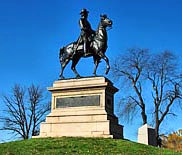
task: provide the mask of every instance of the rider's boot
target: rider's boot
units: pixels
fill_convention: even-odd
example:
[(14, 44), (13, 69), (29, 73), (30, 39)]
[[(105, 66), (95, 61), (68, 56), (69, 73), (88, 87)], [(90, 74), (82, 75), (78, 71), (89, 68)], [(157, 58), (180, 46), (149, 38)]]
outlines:
[(84, 54), (86, 57), (87, 53), (87, 44), (88, 43), (84, 42)]

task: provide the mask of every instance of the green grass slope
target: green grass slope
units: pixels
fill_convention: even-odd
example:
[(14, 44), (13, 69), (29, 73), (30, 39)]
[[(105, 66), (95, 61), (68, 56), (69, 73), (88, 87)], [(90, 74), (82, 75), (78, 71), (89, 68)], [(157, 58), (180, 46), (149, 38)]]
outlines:
[(62, 138), (51, 138), (35, 139), (20, 141), (11, 142), (7, 143), (0, 144), (0, 155), (56, 155), (67, 154), (72, 155), (70, 154), (89, 155), (95, 155), (99, 154), (104, 155), (137, 155), (178, 155), (182, 154), (182, 153), (179, 153), (165, 149), (161, 149), (154, 147), (136, 143), (124, 140), (104, 139), (102, 138), (74, 138), (64, 137)]

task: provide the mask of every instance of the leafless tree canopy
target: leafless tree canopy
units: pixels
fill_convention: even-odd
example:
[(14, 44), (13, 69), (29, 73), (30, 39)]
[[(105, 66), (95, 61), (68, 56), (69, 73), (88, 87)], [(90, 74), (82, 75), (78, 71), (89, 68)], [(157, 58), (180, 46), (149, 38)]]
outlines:
[(147, 75), (148, 80), (151, 82), (152, 86), (152, 96), (155, 109), (154, 111), (155, 117), (155, 128), (157, 136), (157, 139), (159, 136), (159, 126), (166, 116), (170, 114), (174, 115), (176, 114), (171, 111), (172, 104), (174, 106), (181, 101), (181, 90), (180, 92), (181, 86), (181, 75), (178, 68), (177, 59), (172, 53), (168, 51), (164, 51), (164, 52), (154, 55), (150, 63), (150, 67), (148, 68)]
[(147, 117), (145, 109), (145, 105), (144, 100), (142, 94), (143, 93), (142, 80), (146, 71), (146, 69), (148, 65), (149, 57), (149, 53), (147, 49), (133, 48), (129, 49), (128, 50), (128, 51), (122, 55), (119, 55), (115, 60), (112, 65), (111, 72), (112, 70), (113, 77), (118, 78), (116, 79), (122, 78), (122, 79), (127, 82), (122, 84), (127, 84), (125, 83), (129, 82), (129, 89), (130, 87), (133, 91), (134, 92), (133, 95), (128, 96), (121, 100), (125, 101), (124, 102), (123, 113), (125, 114), (126, 118), (131, 118), (138, 108), (140, 109), (143, 122), (143, 124), (147, 123)]
[(0, 120), (3, 124), (3, 127), (0, 128), (2, 130), (7, 130), (19, 136), (24, 139), (27, 139), (38, 134), (39, 132), (39, 124), (45, 119), (45, 115), (50, 109), (50, 102), (46, 101), (44, 96), (44, 92), (43, 89), (38, 86), (32, 85), (27, 89), (26, 88), (19, 85), (15, 85), (12, 89), (12, 90), (10, 95), (5, 95), (3, 96), (3, 100), (6, 106), (6, 109), (1, 112)]
[[(181, 105), (182, 93), (181, 95), (182, 81), (182, 75), (180, 72), (180, 68), (178, 64), (178, 60), (171, 51), (166, 51), (156, 54), (149, 54), (149, 51), (145, 49), (133, 48), (135, 49), (129, 49), (128, 52), (121, 55), (115, 59), (111, 68), (113, 77), (120, 79), (125, 79), (123, 84), (127, 84), (125, 81), (129, 81), (130, 85), (128, 86), (128, 90), (132, 90), (133, 94), (124, 98), (122, 98), (120, 102), (121, 102), (123, 106), (121, 111), (122, 115), (125, 115), (128, 119), (135, 115), (138, 110), (140, 109), (143, 122), (143, 124), (147, 123), (147, 115), (145, 109), (146, 105), (144, 90), (150, 94), (151, 94), (151, 100), (147, 100), (147, 102), (152, 101), (154, 102), (146, 104), (155, 107), (154, 108), (155, 125), (156, 137), (157, 141), (159, 137), (159, 128), (162, 122), (167, 115), (176, 115), (172, 110), (175, 106)], [(144, 81), (147, 82), (147, 86), (143, 83)]]

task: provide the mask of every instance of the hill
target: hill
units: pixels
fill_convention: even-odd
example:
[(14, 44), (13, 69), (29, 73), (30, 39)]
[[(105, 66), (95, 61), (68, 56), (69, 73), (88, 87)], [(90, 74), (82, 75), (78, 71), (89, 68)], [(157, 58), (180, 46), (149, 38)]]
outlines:
[(107, 154), (112, 155), (110, 154), (117, 155), (117, 154), (124, 155), (178, 155), (182, 154), (182, 153), (179, 153), (165, 149), (162, 149), (137, 143), (124, 140), (105, 139), (101, 138), (80, 138), (64, 137), (62, 138), (50, 138), (34, 139), (26, 140), (11, 142), (0, 144), (0, 154), (3, 155), (34, 155), (39, 154), (48, 155), (73, 154), (77, 154), (81, 155), (83, 154), (88, 155), (90, 154), (95, 155), (100, 154), (102, 155)]

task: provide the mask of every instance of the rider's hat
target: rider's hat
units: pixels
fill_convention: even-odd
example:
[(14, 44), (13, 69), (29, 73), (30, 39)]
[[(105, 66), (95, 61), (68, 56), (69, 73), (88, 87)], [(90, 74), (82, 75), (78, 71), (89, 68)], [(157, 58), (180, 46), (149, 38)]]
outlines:
[(104, 19), (108, 17), (107, 16), (106, 14), (101, 14), (100, 17)]
[(84, 15), (89, 13), (89, 10), (88, 12), (85, 8), (81, 10), (80, 15)]

